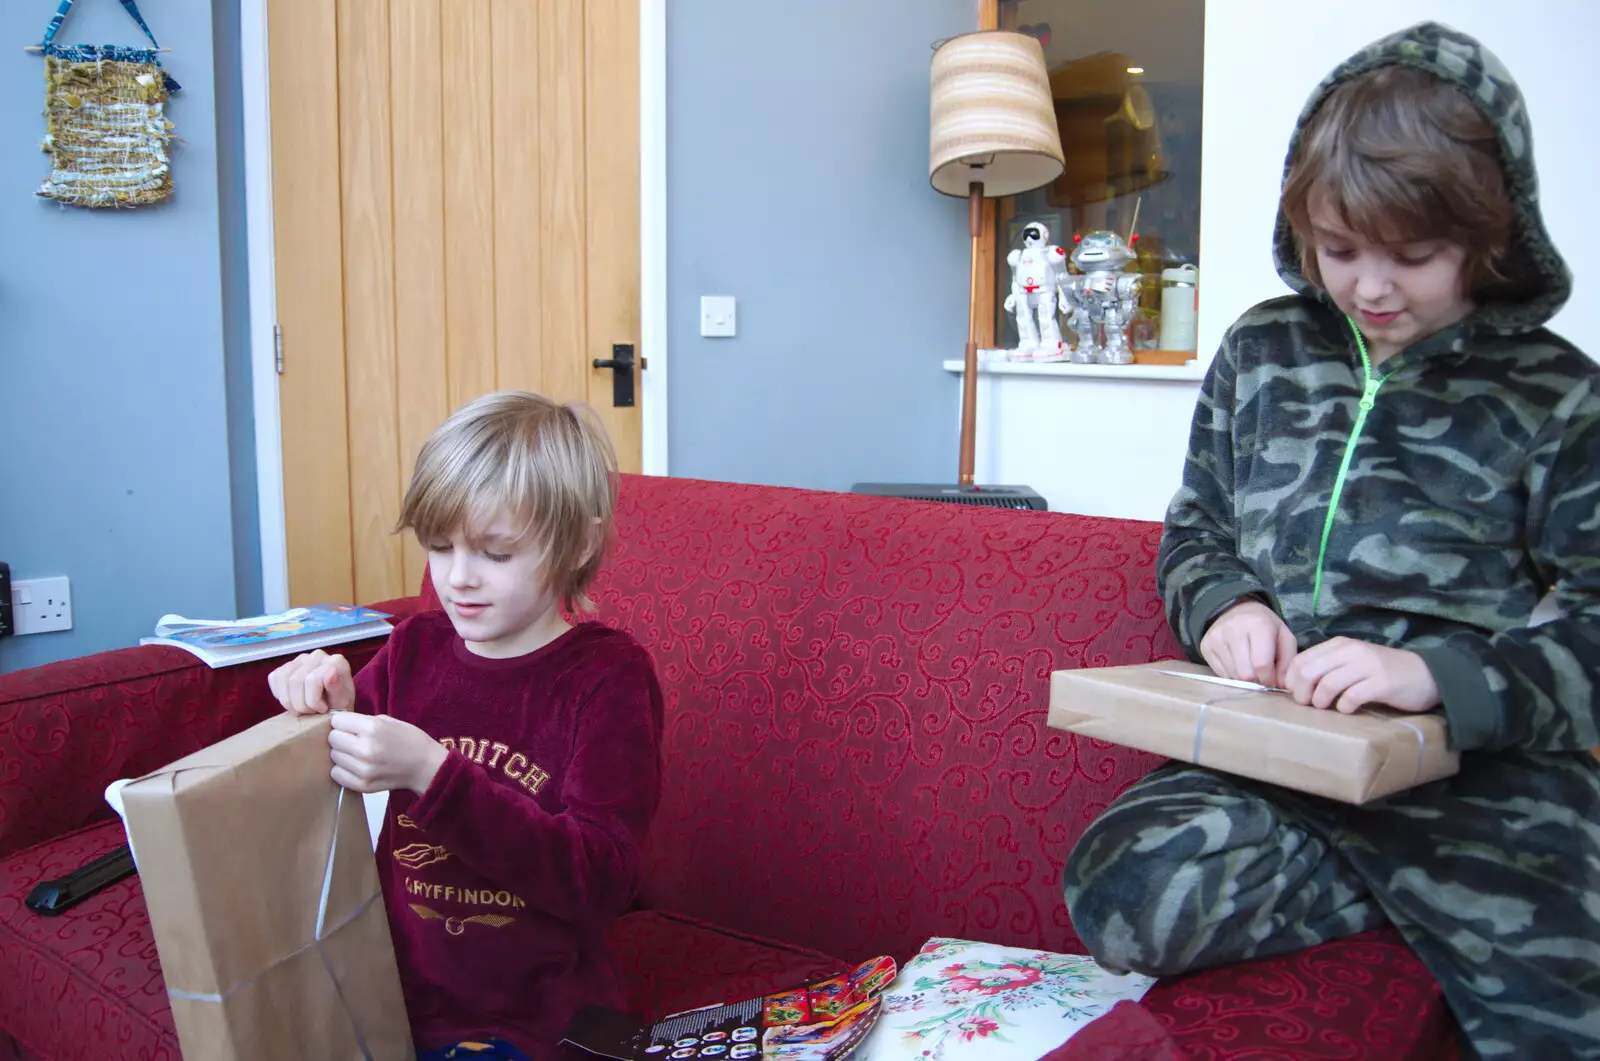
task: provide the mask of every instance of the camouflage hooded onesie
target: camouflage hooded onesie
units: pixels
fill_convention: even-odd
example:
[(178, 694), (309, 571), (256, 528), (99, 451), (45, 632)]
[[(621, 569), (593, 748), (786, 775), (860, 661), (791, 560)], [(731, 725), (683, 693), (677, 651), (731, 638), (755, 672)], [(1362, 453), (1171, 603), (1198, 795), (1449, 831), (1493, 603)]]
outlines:
[[(1199, 396), (1182, 483), (1168, 513), (1158, 572), (1170, 622), (1192, 657), (1218, 606), (1244, 594), (1261, 594), (1287, 622), (1302, 650), (1338, 635), (1416, 651), (1430, 666), (1462, 765), (1459, 775), (1356, 808), (1184, 765), (1167, 765), (1132, 787), (1091, 825), (1067, 861), (1064, 885), (1071, 918), (1090, 950), (1108, 966), (1160, 975), (1290, 950), (1393, 922), (1439, 981), (1472, 1052), (1484, 1057), (1600, 1057), (1600, 760), (1600, 536), (1600, 366), (1544, 326), (1570, 296), (1570, 275), (1541, 221), (1528, 115), (1505, 67), (1475, 39), (1430, 22), (1380, 40), (1345, 62), (1316, 89), (1301, 115), (1289, 157), (1312, 114), (1337, 84), (1388, 63), (1417, 67), (1458, 87), (1495, 126), (1516, 218), (1506, 268), (1526, 280), (1517, 297), (1482, 303), (1466, 320), (1416, 342), (1368, 373), (1349, 322), (1303, 274), (1287, 219), (1279, 212), (1273, 249), (1279, 273), (1296, 293), (1257, 305), (1228, 330)], [(1316, 589), (1319, 547), (1345, 448), (1354, 448), (1326, 545), (1319, 594)], [(1551, 590), (1561, 617), (1530, 626), (1530, 614)]]

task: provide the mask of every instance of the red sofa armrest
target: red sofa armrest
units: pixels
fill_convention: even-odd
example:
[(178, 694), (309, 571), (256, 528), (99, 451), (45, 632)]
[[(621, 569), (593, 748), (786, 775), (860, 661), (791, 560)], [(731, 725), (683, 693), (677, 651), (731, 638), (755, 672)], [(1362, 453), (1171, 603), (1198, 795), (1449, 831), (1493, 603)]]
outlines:
[[(181, 649), (152, 646), (116, 650), (0, 675), (0, 856), (112, 815), (102, 796), (111, 780), (143, 774), (248, 727), (279, 710), (268, 690), (265, 677), (281, 658), (213, 670)], [(373, 639), (340, 646), (356, 669), (368, 662), (384, 641)], [(420, 608), (420, 599), (413, 597), (373, 605), (400, 620)]]

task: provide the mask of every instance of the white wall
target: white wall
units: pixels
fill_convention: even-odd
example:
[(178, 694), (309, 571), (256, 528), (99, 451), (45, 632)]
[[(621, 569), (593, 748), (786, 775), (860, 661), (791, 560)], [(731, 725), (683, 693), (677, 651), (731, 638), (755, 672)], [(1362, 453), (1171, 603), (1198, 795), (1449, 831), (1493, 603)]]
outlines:
[(1160, 521), (1179, 482), (1198, 382), (979, 374), (975, 473), (979, 484), (1028, 486), (1044, 497), (1051, 511)]
[[(1317, 5), (1278, 0), (1210, 0), (1206, 5), (1200, 265), (1199, 352), (1208, 363), (1227, 327), (1252, 304), (1287, 292), (1271, 261), (1271, 242), (1285, 150), (1301, 107), (1320, 79), (1358, 48), (1393, 31), (1427, 19), (1444, 22), (1481, 39), (1509, 68), (1525, 95), (1532, 121), (1546, 224), (1575, 273), (1574, 295), (1551, 327), (1600, 360), (1600, 221), (1593, 181), (1600, 168), (1600, 132), (1594, 100), (1600, 96), (1600, 0), (1529, 0), (1511, 7), (1502, 0), (1353, 0)], [(977, 473), (981, 482), (1029, 485), (1045, 496), (1055, 510), (1159, 520), (1179, 480), (1197, 384), (983, 376)]]

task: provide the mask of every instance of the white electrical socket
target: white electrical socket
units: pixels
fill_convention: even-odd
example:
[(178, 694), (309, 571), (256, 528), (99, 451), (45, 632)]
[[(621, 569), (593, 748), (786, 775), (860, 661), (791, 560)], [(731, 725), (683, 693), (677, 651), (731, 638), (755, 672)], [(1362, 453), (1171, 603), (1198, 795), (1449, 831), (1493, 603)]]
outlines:
[(70, 630), (73, 624), (69, 578), (63, 576), (24, 580), (13, 580), (11, 588), (15, 636)]

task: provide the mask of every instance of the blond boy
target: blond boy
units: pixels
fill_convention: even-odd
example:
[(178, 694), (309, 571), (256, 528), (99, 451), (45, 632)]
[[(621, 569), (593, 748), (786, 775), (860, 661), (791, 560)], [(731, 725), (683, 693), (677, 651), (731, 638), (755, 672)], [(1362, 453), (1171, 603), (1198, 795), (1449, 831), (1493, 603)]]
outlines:
[(288, 711), (335, 711), (330, 739), (333, 779), (356, 792), (391, 792), (378, 850), (380, 872), (414, 1037), (422, 1058), (546, 1058), (579, 1004), (621, 1004), (619, 978), (605, 951), (606, 930), (633, 900), (640, 879), (645, 837), (659, 800), (662, 701), (649, 654), (630, 636), (595, 622), (569, 623), (600, 568), (612, 525), (616, 464), (603, 429), (577, 410), (529, 393), (501, 391), (458, 409), (424, 444), (398, 521), (427, 549), (430, 577), (444, 609), (403, 620), (379, 654), (353, 678), (344, 658), (314, 651), (273, 671), (270, 688)]

